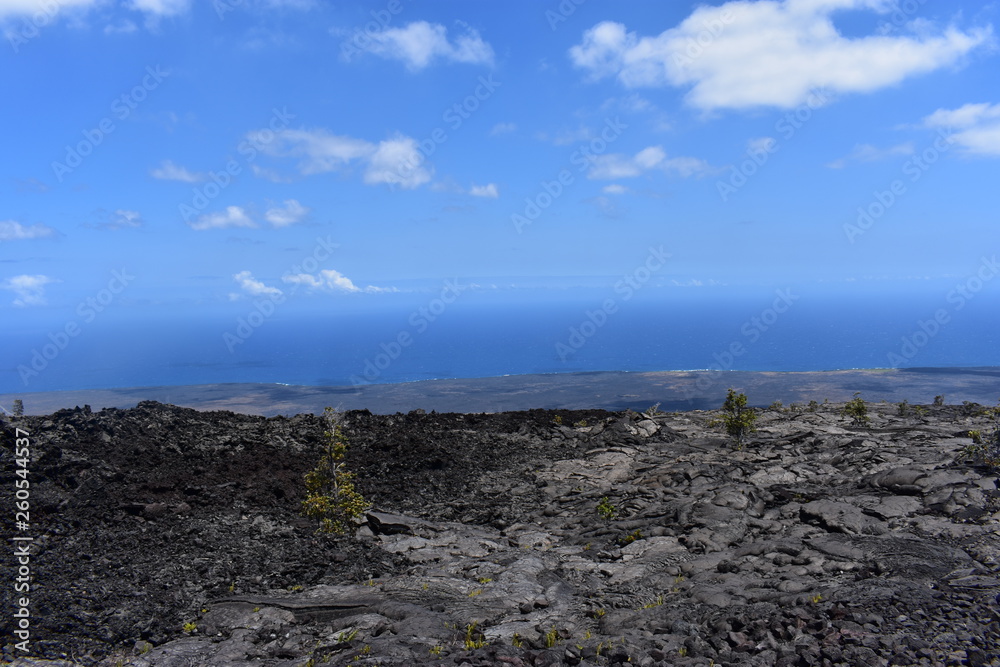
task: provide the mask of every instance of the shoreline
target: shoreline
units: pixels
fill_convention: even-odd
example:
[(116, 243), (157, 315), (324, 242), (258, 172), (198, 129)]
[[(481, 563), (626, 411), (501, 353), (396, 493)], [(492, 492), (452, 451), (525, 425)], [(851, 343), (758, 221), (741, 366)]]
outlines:
[(201, 410), (222, 410), (267, 416), (319, 413), (328, 405), (346, 410), (367, 409), (379, 415), (418, 409), (460, 413), (501, 412), (534, 409), (644, 409), (658, 402), (665, 411), (718, 409), (729, 386), (747, 394), (751, 406), (765, 406), (774, 402), (847, 401), (858, 391), (865, 400), (930, 404), (937, 395), (944, 394), (946, 403), (975, 402), (990, 406), (1000, 399), (1000, 367), (988, 367), (876, 369), (812, 371), (600, 371), (495, 376), (484, 378), (432, 380), (350, 386), (314, 386), (273, 383), (236, 383), (73, 390), (0, 394), (0, 406), (7, 410), (17, 397), (24, 401), (25, 414), (40, 415), (78, 406), (129, 408), (146, 399)]

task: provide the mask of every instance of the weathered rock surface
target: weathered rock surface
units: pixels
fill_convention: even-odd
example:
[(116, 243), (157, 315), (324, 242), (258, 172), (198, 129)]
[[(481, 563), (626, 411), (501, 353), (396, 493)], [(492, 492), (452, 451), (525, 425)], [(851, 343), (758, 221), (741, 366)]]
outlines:
[[(188, 665), (783, 665), (1000, 665), (1000, 505), (996, 471), (975, 467), (961, 456), (970, 429), (987, 429), (985, 418), (958, 407), (932, 407), (924, 418), (897, 418), (894, 406), (873, 406), (872, 428), (851, 428), (833, 405), (809, 411), (763, 411), (752, 443), (738, 452), (710, 425), (711, 411), (666, 414), (548, 411), (472, 415), (347, 413), (348, 465), (357, 475), (359, 490), (375, 505), (354, 539), (329, 539), (298, 515), (303, 475), (318, 457), (323, 424), (312, 415), (272, 419), (143, 403), (131, 410), (74, 410), (18, 421), (31, 434), (33, 547), (32, 658), (24, 658), (8, 643), (2, 657), (17, 664)], [(4, 424), (2, 488), (13, 489), (12, 428)], [(6, 613), (1, 630), (7, 642), (14, 626)], [(13, 608), (11, 587), (3, 587), (2, 605)], [(3, 577), (13, 579), (11, 558), (3, 559)]]

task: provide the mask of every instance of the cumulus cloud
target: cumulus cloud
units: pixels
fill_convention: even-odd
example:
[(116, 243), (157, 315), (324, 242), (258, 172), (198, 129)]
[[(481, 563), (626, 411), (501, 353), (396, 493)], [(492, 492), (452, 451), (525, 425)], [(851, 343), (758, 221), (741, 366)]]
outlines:
[(495, 136), (514, 132), (517, 128), (516, 124), (511, 122), (502, 122), (496, 124), (491, 128), (490, 133), (491, 136)]
[(372, 155), (368, 159), (368, 164), (364, 176), (364, 182), (368, 184), (378, 184), (383, 183), (409, 189), (413, 189), (432, 180), (432, 172), (427, 165), (415, 139), (398, 135), (395, 139), (380, 142)]
[(188, 223), (191, 228), (197, 231), (202, 231), (210, 229), (221, 229), (239, 227), (247, 227), (252, 228), (257, 226), (249, 216), (244, 208), (237, 206), (228, 206), (224, 211), (203, 215), (193, 221)]
[(190, 8), (190, 0), (131, 0), (130, 5), (133, 9), (155, 16), (172, 16), (184, 13)]
[(472, 185), (468, 193), (473, 196), (489, 198), (498, 198), (499, 195), (497, 186), (493, 183), (491, 183), (482, 186)]
[(494, 58), (493, 48), (482, 39), (476, 30), (466, 27), (466, 33), (449, 40), (446, 29), (443, 25), (430, 23), (425, 21), (416, 21), (403, 27), (384, 30), (370, 36), (371, 42), (367, 51), (384, 58), (401, 61), (409, 71), (418, 71), (428, 66), (436, 60), (461, 63), (492, 65)]
[(28, 275), (24, 274), (9, 278), (0, 283), (0, 288), (13, 291), (16, 297), (12, 303), (17, 307), (24, 307), (45, 305), (45, 285), (59, 281), (44, 275)]
[(234, 275), (233, 278), (244, 292), (251, 296), (260, 296), (277, 297), (283, 294), (281, 290), (275, 287), (269, 287), (262, 282), (253, 278), (252, 273), (248, 270), (244, 270)]
[(925, 118), (923, 123), (927, 127), (942, 130), (948, 132), (950, 140), (965, 149), (967, 153), (988, 156), (1000, 156), (1000, 104), (971, 103), (954, 110), (940, 109)]
[(21, 15), (25, 16), (37, 14), (50, 17), (54, 11), (79, 8), (86, 9), (97, 6), (102, 0), (60, 0), (56, 2), (49, 0), (0, 0), (0, 17)]
[(284, 207), (271, 207), (265, 213), (265, 218), (272, 226), (280, 228), (294, 224), (302, 220), (310, 211), (310, 209), (302, 205), (295, 199), (289, 199), (284, 201)]
[(206, 179), (206, 175), (192, 172), (183, 167), (177, 165), (170, 160), (164, 160), (159, 167), (153, 169), (149, 172), (154, 178), (162, 180), (171, 180), (189, 183), (197, 183)]
[(605, 154), (592, 157), (587, 178), (598, 180), (613, 180), (636, 177), (650, 170), (657, 169), (684, 177), (702, 176), (713, 171), (709, 164), (697, 158), (680, 156), (669, 158), (661, 146), (650, 146), (631, 156), (620, 154)]
[(363, 288), (356, 285), (348, 278), (335, 269), (322, 270), (317, 274), (302, 273), (284, 275), (282, 280), (287, 283), (297, 285), (302, 285), (312, 290), (347, 293), (365, 293), (396, 292), (396, 288), (382, 288), (369, 285)]
[(950, 66), (970, 51), (992, 40), (991, 26), (965, 31), (952, 27), (939, 30), (924, 28), (918, 34), (897, 36), (879, 35), (851, 38), (839, 34), (831, 18), (837, 10), (864, 10), (887, 13), (893, 6), (883, 0), (761, 0), (757, 2), (731, 1), (718, 6), (700, 6), (678, 25), (654, 36), (641, 36), (617, 22), (605, 21), (590, 28), (569, 52), (572, 62), (595, 79), (614, 77), (626, 88), (672, 86), (688, 88), (687, 103), (705, 110), (767, 106), (791, 108), (806, 102), (812, 91), (825, 90), (835, 93), (865, 93), (896, 84), (909, 77)]
[(0, 221), (0, 241), (22, 240), (48, 237), (52, 236), (56, 233), (54, 229), (43, 224), (37, 224), (29, 226), (25, 226), (18, 222), (13, 220), (8, 220), (4, 221)]
[(431, 181), (433, 169), (427, 164), (416, 140), (400, 134), (376, 144), (364, 140), (345, 136), (334, 135), (323, 129), (312, 130), (289, 130), (281, 132), (271, 141), (263, 145), (262, 152), (275, 157), (291, 157), (299, 159), (298, 168), (302, 175), (311, 175), (349, 168), (356, 164), (363, 168), (363, 181), (370, 185), (387, 184), (405, 189), (413, 189)]

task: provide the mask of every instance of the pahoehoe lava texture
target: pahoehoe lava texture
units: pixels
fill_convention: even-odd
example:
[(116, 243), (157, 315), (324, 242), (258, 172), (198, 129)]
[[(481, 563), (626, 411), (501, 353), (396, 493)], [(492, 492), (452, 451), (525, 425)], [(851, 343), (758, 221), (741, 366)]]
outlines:
[[(374, 504), (356, 538), (331, 539), (299, 515), (304, 475), (318, 460), (324, 426), (317, 415), (266, 418), (144, 402), (129, 410), (81, 408), (17, 420), (31, 441), (32, 657), (20, 656), (12, 644), (14, 559), (2, 557), (3, 660), (23, 665), (522, 665), (1000, 665), (998, 475), (963, 458), (970, 429), (987, 430), (989, 420), (964, 406), (929, 406), (925, 416), (898, 417), (895, 406), (873, 405), (871, 428), (852, 428), (836, 406), (760, 412), (759, 431), (745, 450), (735, 451), (711, 421), (714, 411), (648, 415), (632, 412), (540, 410), (491, 414), (345, 414), (349, 468), (356, 473), (359, 490)], [(13, 425), (4, 422), (1, 484), (8, 499), (14, 488)], [(11, 545), (13, 525), (2, 522), (3, 540)]]

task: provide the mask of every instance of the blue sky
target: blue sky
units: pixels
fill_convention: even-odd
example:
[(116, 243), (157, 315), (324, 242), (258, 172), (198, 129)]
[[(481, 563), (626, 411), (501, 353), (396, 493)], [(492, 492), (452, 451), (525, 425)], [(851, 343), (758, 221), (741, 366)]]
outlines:
[(848, 294), (859, 289), (924, 290), (973, 277), (997, 251), (995, 192), (1000, 175), (1000, 86), (996, 83), (998, 3), (946, 0), (760, 0), (753, 2), (414, 2), (327, 3), (304, 0), (0, 0), (0, 87), (4, 92), (4, 148), (0, 156), (0, 311), (5, 322), (65, 317), (88, 299), (110, 294), (117, 308), (228, 308), (267, 296), (322, 307), (350, 298), (355, 305), (431, 289), (454, 277), (488, 291), (611, 285), (647, 262), (652, 247), (671, 256), (652, 282), (663, 291), (748, 285), (819, 285)]

